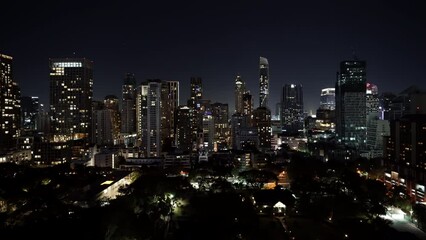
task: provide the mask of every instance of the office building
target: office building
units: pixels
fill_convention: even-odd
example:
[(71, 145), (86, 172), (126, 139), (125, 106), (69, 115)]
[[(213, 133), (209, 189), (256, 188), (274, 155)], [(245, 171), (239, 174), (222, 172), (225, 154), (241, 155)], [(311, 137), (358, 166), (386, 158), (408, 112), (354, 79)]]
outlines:
[(189, 152), (192, 151), (192, 145), (193, 143), (191, 137), (192, 132), (190, 127), (189, 127), (191, 123), (191, 111), (189, 107), (185, 106), (179, 106), (177, 110), (176, 117), (176, 146), (181, 150), (185, 152)]
[(21, 126), (20, 111), (21, 106), (20, 99), (20, 89), (16, 81), (14, 81), (13, 68), (13, 59), (11, 56), (0, 54), (0, 123), (0, 152), (5, 151), (16, 146), (16, 141), (20, 134), (20, 124)]
[(175, 113), (179, 105), (179, 81), (162, 81), (161, 84), (161, 144), (162, 148), (169, 150), (172, 146), (175, 138)]
[(335, 108), (335, 88), (325, 88), (321, 90), (320, 101), (320, 109), (325, 109), (334, 110)]
[(51, 124), (54, 142), (63, 142), (71, 140), (83, 140), (83, 142), (89, 142), (89, 135), (91, 131), (92, 103), (93, 91), (93, 62), (84, 58), (58, 58), (50, 60), (49, 64), (50, 68), (50, 106)]
[(265, 107), (259, 107), (253, 111), (253, 126), (258, 129), (257, 130), (259, 138), (258, 147), (261, 150), (266, 151), (271, 149), (272, 128), (271, 125), (271, 113), (269, 109)]
[(352, 61), (342, 61), (340, 64), (340, 71), (337, 75), (336, 88), (336, 133), (339, 140), (346, 145), (358, 149), (365, 148), (366, 140), (366, 61), (350, 60)]
[(37, 129), (37, 119), (39, 111), (40, 104), (39, 103), (39, 98), (34, 96), (22, 96), (21, 99), (21, 126), (23, 130), (31, 130), (33, 131)]
[(122, 97), (121, 120), (121, 133), (129, 135), (136, 133), (136, 92), (135, 90), (136, 86), (136, 82), (135, 75), (131, 73), (127, 73), (124, 79), (122, 87)]
[(111, 127), (112, 137), (115, 145), (116, 144), (118, 143), (119, 135), (120, 135), (121, 123), (119, 105), (119, 99), (114, 95), (107, 95), (103, 101), (105, 108), (110, 110), (112, 115), (112, 129)]
[(298, 135), (303, 133), (304, 125), (304, 117), (303, 100), (303, 96), (302, 85), (298, 84), (285, 84), (282, 89), (282, 98), (281, 105), (282, 109), (281, 116), (281, 121), (283, 134), (288, 135)]

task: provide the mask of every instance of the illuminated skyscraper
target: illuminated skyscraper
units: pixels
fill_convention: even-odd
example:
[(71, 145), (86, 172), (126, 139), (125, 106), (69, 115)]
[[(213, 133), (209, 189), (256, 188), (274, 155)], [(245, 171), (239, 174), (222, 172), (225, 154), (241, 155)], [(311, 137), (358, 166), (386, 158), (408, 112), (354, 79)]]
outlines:
[(259, 106), (262, 107), (268, 107), (269, 91), (269, 66), (268, 61), (265, 57), (260, 57), (259, 66)]
[(281, 119), (282, 129), (286, 134), (291, 135), (296, 135), (302, 132), (304, 127), (304, 121), (303, 96), (302, 85), (298, 84), (284, 84), (282, 91), (282, 99), (281, 108), (282, 106)]
[(60, 58), (56, 59), (50, 59), (49, 65), (50, 67), (50, 112), (52, 120), (51, 124), (53, 136), (53, 140), (57, 142), (62, 142), (70, 140), (77, 140), (84, 139), (87, 143), (91, 129), (92, 105), (93, 87), (93, 62), (84, 58)]
[(359, 148), (364, 148), (366, 141), (366, 61), (351, 60), (353, 61), (342, 61), (340, 64), (340, 72), (337, 77), (336, 86), (336, 131), (338, 139), (347, 145)]
[(0, 151), (15, 147), (16, 143), (16, 139), (19, 137), (20, 121), (20, 89), (17, 83), (13, 79), (13, 58), (6, 55), (0, 54)]
[(243, 110), (242, 114), (246, 115), (251, 116), (253, 109), (253, 100), (252, 96), (248, 90), (243, 96)]
[(136, 133), (136, 90), (135, 92), (136, 87), (136, 83), (135, 74), (127, 73), (124, 79), (122, 87), (122, 98), (121, 121), (121, 132), (125, 134), (132, 134)]
[(243, 97), (246, 92), (245, 84), (241, 77), (239, 76), (237, 76), (235, 80), (235, 112), (238, 113), (243, 113), (244, 110)]
[(253, 111), (253, 126), (257, 129), (259, 140), (258, 144), (258, 148), (261, 150), (270, 150), (271, 148), (272, 129), (271, 126), (271, 113), (269, 109), (265, 107), (259, 107)]
[(112, 136), (114, 141), (118, 140), (120, 131), (121, 124), (120, 121), (119, 100), (118, 99), (115, 95), (107, 95), (104, 100), (104, 104), (106, 109), (108, 109), (112, 111), (112, 127), (111, 132), (112, 130)]
[(161, 86), (161, 141), (161, 145), (170, 149), (175, 138), (175, 113), (179, 105), (179, 81), (162, 81)]
[(22, 96), (21, 99), (21, 127), (26, 130), (36, 130), (37, 126), (37, 119), (39, 111), (40, 104), (39, 103), (39, 98), (34, 96), (30, 97), (31, 96)]
[(335, 108), (335, 88), (325, 88), (321, 90), (320, 103), (320, 104), (319, 108), (322, 109), (334, 110)]
[(191, 129), (187, 126), (190, 126), (191, 120), (190, 108), (186, 106), (179, 106), (177, 110), (176, 117), (176, 144), (179, 149), (186, 152), (190, 152), (192, 149)]
[(212, 107), (212, 114), (214, 122), (215, 130), (214, 129), (215, 137), (215, 142), (217, 145), (218, 149), (223, 149), (227, 148), (227, 146), (230, 140), (229, 137), (230, 135), (228, 119), (229, 112), (228, 104), (225, 104), (216, 102), (211, 105)]
[(199, 77), (191, 77), (190, 82), (190, 98), (187, 105), (190, 109), (191, 115), (191, 123), (190, 127), (192, 132), (191, 137), (191, 138), (193, 142), (197, 142), (198, 138), (198, 133), (201, 131), (202, 127), (201, 125), (202, 121), (202, 115), (200, 114), (202, 94), (203, 91), (202, 86), (202, 79)]

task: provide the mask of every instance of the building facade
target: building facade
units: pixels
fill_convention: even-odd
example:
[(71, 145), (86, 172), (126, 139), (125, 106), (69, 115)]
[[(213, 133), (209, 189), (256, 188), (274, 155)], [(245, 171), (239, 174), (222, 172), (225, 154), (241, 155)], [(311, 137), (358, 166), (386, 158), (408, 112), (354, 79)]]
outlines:
[(123, 81), (122, 90), (122, 97), (121, 120), (121, 133), (126, 134), (132, 134), (136, 133), (136, 80), (135, 75), (131, 73), (127, 73)]
[(93, 92), (93, 62), (84, 58), (59, 58), (55, 59), (50, 59), (50, 106), (51, 124), (53, 136), (53, 141), (58, 142), (62, 142), (72, 140), (83, 140), (88, 142), (91, 131), (92, 104)]
[(302, 85), (298, 84), (284, 84), (282, 91), (282, 98), (281, 105), (282, 109), (281, 116), (282, 131), (287, 135), (297, 135), (303, 132), (304, 126), (304, 119), (303, 96)]
[(337, 76), (336, 87), (336, 133), (339, 140), (346, 145), (357, 148), (357, 149), (364, 148), (366, 143), (366, 65), (366, 61), (351, 60), (353, 61), (342, 61), (340, 64), (340, 71)]
[(14, 81), (13, 70), (13, 59), (11, 56), (0, 54), (0, 123), (0, 152), (5, 151), (16, 146), (16, 141), (20, 134), (20, 127), (21, 123), (20, 112), (21, 104), (20, 97), (20, 89), (16, 81)]
[(269, 64), (267, 59), (263, 57), (260, 57), (259, 62), (259, 106), (262, 107), (268, 107), (269, 93)]

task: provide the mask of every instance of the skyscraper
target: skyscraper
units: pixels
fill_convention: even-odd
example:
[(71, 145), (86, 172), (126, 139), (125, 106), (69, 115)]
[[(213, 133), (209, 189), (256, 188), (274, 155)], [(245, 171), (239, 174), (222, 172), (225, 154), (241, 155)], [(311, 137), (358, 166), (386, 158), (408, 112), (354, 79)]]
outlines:
[(320, 109), (324, 109), (333, 110), (335, 109), (335, 88), (325, 88), (321, 90), (320, 103)]
[(162, 135), (161, 122), (161, 101), (162, 81), (158, 79), (151, 79), (146, 82), (144, 82), (137, 88), (137, 133), (142, 151), (144, 157), (159, 157), (161, 150), (161, 139)]
[(269, 91), (269, 66), (268, 61), (265, 57), (260, 57), (259, 66), (259, 106), (262, 107), (268, 107)]
[(191, 128), (187, 127), (191, 125), (191, 117), (190, 110), (191, 109), (186, 106), (179, 106), (177, 110), (176, 117), (176, 144), (180, 150), (184, 151), (189, 152), (192, 150)]
[(241, 77), (242, 76), (237, 76), (235, 80), (235, 112), (238, 113), (243, 113), (244, 109), (243, 101), (243, 97), (246, 92), (245, 84)]
[(136, 133), (136, 92), (135, 90), (136, 86), (136, 82), (135, 75), (131, 73), (127, 73), (124, 79), (122, 87), (122, 98), (121, 121), (121, 132), (125, 134), (132, 134)]
[(342, 61), (340, 64), (340, 72), (337, 76), (336, 87), (336, 131), (338, 139), (347, 145), (359, 148), (365, 147), (366, 139), (366, 61), (351, 60), (353, 61)]
[(39, 98), (34, 96), (30, 97), (31, 96), (22, 96), (21, 99), (21, 127), (26, 130), (36, 130), (37, 126), (37, 119), (39, 111)]
[(107, 95), (104, 100), (104, 104), (106, 109), (108, 109), (112, 111), (112, 127), (111, 132), (112, 130), (112, 136), (114, 141), (117, 141), (119, 137), (121, 125), (120, 120), (119, 101), (117, 97), (114, 95)]
[(162, 147), (166, 147), (166, 148), (170, 149), (175, 138), (175, 113), (179, 105), (179, 81), (162, 81), (161, 86), (161, 143)]
[(4, 54), (0, 54), (0, 123), (0, 151), (6, 150), (15, 146), (16, 144), (16, 140), (19, 136), (20, 122), (20, 89), (17, 83), (13, 78), (13, 58)]
[(193, 142), (197, 142), (198, 138), (198, 132), (201, 131), (202, 116), (200, 113), (202, 94), (203, 91), (202, 86), (202, 79), (199, 77), (191, 77), (190, 82), (190, 98), (187, 105), (190, 109), (191, 115), (191, 123), (190, 127), (192, 132), (191, 137), (191, 138)]
[(253, 100), (252, 96), (248, 90), (243, 96), (243, 110), (242, 114), (246, 115), (251, 116), (253, 109)]
[(220, 103), (217, 102), (212, 104), (212, 114), (214, 122), (215, 130), (214, 129), (215, 137), (215, 142), (217, 145), (219, 149), (224, 149), (228, 147), (229, 139), (229, 135), (230, 135), (229, 131), (228, 116), (228, 110), (229, 112), (228, 104)]
[(99, 145), (110, 145), (114, 144), (114, 130), (113, 126), (114, 120), (114, 110), (107, 108), (103, 102), (99, 101), (94, 101), (93, 104), (92, 127), (92, 143)]
[(258, 135), (259, 139), (259, 143), (258, 148), (261, 150), (270, 150), (271, 148), (272, 129), (271, 128), (271, 113), (269, 109), (265, 107), (259, 107), (253, 111), (253, 124), (255, 128), (257, 128)]
[(50, 112), (52, 120), (51, 124), (52, 128), (53, 138), (54, 142), (62, 142), (70, 140), (77, 140), (84, 139), (84, 141), (89, 142), (89, 135), (91, 132), (91, 126), (93, 87), (93, 62), (84, 58), (59, 58), (55, 59), (50, 59)]
[(291, 135), (297, 135), (303, 131), (304, 125), (304, 117), (303, 100), (303, 96), (302, 85), (298, 84), (285, 84), (282, 89), (282, 97), (281, 108), (282, 106), (281, 119), (282, 129), (286, 134)]

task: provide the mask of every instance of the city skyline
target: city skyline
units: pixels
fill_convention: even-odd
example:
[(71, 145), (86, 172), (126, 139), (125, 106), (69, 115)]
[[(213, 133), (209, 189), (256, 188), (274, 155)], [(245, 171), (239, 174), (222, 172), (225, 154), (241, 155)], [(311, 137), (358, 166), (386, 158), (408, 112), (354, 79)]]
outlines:
[[(105, 96), (113, 94), (120, 98), (121, 83), (126, 73), (134, 73), (138, 84), (148, 79), (159, 79), (180, 82), (181, 103), (185, 103), (189, 96), (189, 82), (191, 77), (202, 77), (204, 87), (204, 99), (230, 104), (230, 112), (234, 109), (234, 79), (239, 74), (246, 82), (247, 88), (253, 96), (255, 107), (259, 104), (259, 77), (258, 61), (260, 56), (267, 57), (270, 67), (270, 97), (268, 105), (272, 112), (280, 98), (281, 87), (287, 84), (303, 84), (305, 95), (305, 112), (314, 111), (318, 108), (321, 88), (334, 87), (336, 73), (340, 62), (353, 59), (353, 53), (368, 63), (367, 81), (377, 85), (380, 92), (391, 91), (397, 93), (414, 84), (425, 89), (421, 68), (426, 67), (422, 57), (426, 51), (426, 47), (420, 43), (426, 41), (426, 33), (418, 30), (424, 28), (426, 21), (422, 18), (419, 0), (403, 4), (391, 1), (379, 1), (368, 4), (368, 8), (358, 1), (317, 3), (249, 3), (238, 1), (222, 5), (218, 3), (193, 4), (171, 3), (166, 4), (152, 3), (104, 4), (94, 1), (86, 4), (84, 10), (77, 4), (69, 5), (59, 2), (55, 5), (44, 3), (33, 3), (23, 6), (10, 2), (6, 3), (5, 19), (11, 20), (2, 27), (4, 33), (0, 39), (0, 51), (15, 58), (15, 80), (20, 84), (22, 96), (38, 96), (41, 103), (48, 103), (49, 79), (48, 58), (75, 57), (84, 57), (94, 62), (94, 100), (102, 100)], [(21, 17), (23, 22), (14, 20)]]

